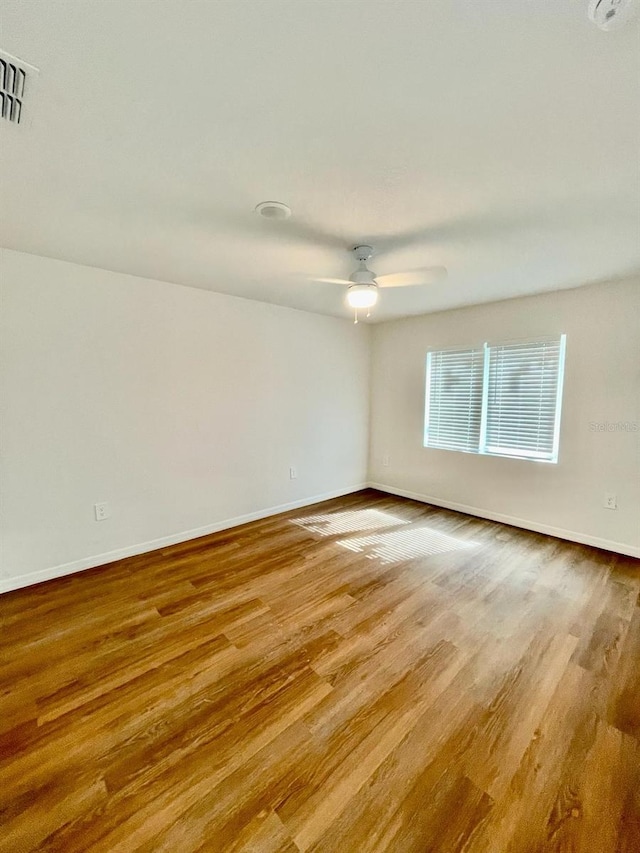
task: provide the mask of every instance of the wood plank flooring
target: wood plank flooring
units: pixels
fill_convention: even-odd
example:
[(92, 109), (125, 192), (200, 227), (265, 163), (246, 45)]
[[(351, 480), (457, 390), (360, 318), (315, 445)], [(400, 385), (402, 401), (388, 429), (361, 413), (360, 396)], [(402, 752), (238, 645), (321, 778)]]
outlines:
[(640, 845), (640, 561), (370, 491), (360, 493), (2, 596), (0, 691), (0, 852), (38, 851), (272, 853), (458, 853), (561, 853), (639, 853)]

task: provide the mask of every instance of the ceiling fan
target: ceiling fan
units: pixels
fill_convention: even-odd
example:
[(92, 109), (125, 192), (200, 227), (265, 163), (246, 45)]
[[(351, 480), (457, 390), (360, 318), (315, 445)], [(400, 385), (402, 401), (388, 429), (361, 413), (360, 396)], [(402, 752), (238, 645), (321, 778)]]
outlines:
[(401, 288), (427, 285), (446, 276), (447, 272), (444, 267), (429, 267), (379, 276), (366, 265), (375, 252), (371, 245), (357, 245), (352, 251), (359, 264), (358, 269), (347, 279), (323, 278), (315, 278), (314, 281), (343, 285), (347, 287), (346, 300), (355, 313), (354, 323), (358, 324), (358, 310), (367, 309), (367, 317), (370, 316), (370, 310), (378, 302), (379, 288)]

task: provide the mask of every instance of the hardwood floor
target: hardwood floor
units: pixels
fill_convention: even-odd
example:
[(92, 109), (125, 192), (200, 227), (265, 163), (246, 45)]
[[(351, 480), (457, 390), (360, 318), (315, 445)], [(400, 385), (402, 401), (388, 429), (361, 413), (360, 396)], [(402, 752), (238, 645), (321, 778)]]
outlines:
[(636, 560), (368, 491), (1, 596), (0, 791), (1, 811), (0, 851), (149, 851), (237, 853), (381, 853), (566, 851), (604, 853), (640, 852), (640, 570)]

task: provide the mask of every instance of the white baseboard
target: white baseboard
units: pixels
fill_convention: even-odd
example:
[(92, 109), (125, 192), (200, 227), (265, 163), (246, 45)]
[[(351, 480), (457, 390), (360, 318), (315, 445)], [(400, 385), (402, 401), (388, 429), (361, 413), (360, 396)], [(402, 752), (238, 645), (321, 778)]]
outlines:
[(79, 572), (129, 557), (153, 551), (163, 547), (176, 544), (292, 510), (360, 491), (367, 488), (367, 483), (357, 485), (314, 496), (214, 523), (209, 525), (118, 549), (14, 577), (0, 579), (0, 594), (59, 577)]
[(476, 507), (416, 493), (384, 484), (373, 482), (368, 482), (369, 487), (380, 491), (463, 513), (545, 534), (570, 541), (588, 545), (629, 556), (640, 558), (640, 547), (624, 543), (620, 543), (583, 533), (555, 527), (500, 513), (493, 512)]

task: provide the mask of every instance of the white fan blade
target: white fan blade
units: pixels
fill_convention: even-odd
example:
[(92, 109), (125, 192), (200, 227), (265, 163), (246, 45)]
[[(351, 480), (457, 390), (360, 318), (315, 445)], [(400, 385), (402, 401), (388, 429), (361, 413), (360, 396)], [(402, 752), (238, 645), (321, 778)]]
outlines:
[(353, 281), (334, 278), (312, 277), (310, 280), (314, 282), (323, 283), (335, 284), (345, 286), (349, 286), (353, 284)]
[(379, 276), (376, 277), (376, 281), (379, 286), (383, 288), (394, 287), (403, 287), (427, 285), (446, 278), (447, 272), (446, 268), (439, 266), (423, 268), (397, 273)]

